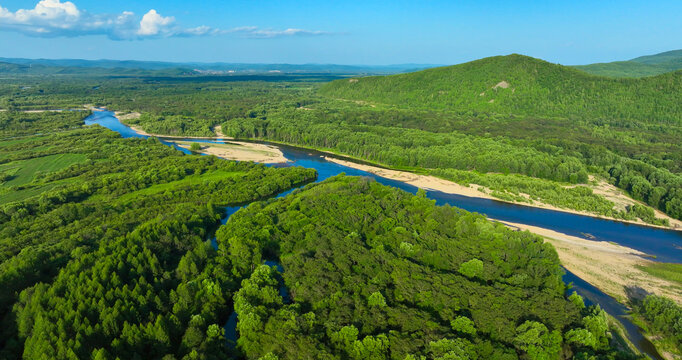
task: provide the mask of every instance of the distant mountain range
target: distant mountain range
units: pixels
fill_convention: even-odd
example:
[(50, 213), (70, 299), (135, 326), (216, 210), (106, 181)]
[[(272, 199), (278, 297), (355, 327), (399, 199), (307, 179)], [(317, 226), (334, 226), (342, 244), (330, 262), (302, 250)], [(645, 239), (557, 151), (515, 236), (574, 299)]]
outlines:
[(183, 63), (127, 60), (123, 61), (115, 60), (48, 59), (0, 58), (0, 73), (46, 74), (123, 75), (213, 75), (282, 73), (291, 74), (346, 74), (350, 75), (393, 74), (420, 70), (437, 66), (432, 64), (404, 64), (375, 66), (357, 65), (315, 64), (258, 64), (236, 63), (201, 63), (195, 62)]
[[(315, 74), (327, 74), (356, 76), (365, 75), (387, 75), (413, 72), (441, 66), (433, 64), (404, 64), (372, 66), (368, 65), (308, 64), (258, 64), (217, 62), (213, 63), (189, 62), (184, 63), (151, 61), (121, 60), (44, 59), (5, 58), (0, 57), (0, 74), (65, 75), (142, 76), (219, 76), (265, 74), (294, 74), (298, 75)], [(682, 50), (675, 50), (658, 54), (639, 57), (631, 60), (570, 66), (594, 75), (614, 77), (640, 77), (657, 75), (682, 69)]]
[(592, 74), (613, 77), (636, 77), (651, 76), (682, 69), (682, 50), (674, 50), (653, 55), (643, 56), (626, 61), (619, 61), (607, 63), (599, 63), (587, 65), (573, 66), (576, 68)]

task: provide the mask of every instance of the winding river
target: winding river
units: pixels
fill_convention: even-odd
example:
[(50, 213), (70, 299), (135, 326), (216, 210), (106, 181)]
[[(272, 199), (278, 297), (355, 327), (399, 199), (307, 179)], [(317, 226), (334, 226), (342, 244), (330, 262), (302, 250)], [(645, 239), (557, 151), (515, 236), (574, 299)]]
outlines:
[[(427, 191), (427, 196), (440, 205), (448, 204), (473, 212), (477, 212), (499, 220), (525, 224), (549, 229), (566, 234), (583, 238), (590, 234), (589, 240), (609, 241), (656, 256), (656, 260), (666, 262), (682, 263), (682, 232), (620, 222), (556, 211), (512, 204), (493, 200), (444, 193), (437, 191)], [(311, 150), (276, 144), (269, 144), (279, 147), (289, 162), (273, 166), (298, 166), (317, 169), (319, 182), (341, 173), (353, 176), (364, 176), (373, 178), (381, 184), (395, 187), (414, 194), (418, 188), (402, 182), (385, 178), (366, 172), (327, 161), (324, 157), (330, 155)], [(629, 338), (641, 352), (655, 359), (663, 359), (651, 343), (640, 333), (640, 329), (629, 320), (626, 308), (615, 300), (568, 271), (563, 280), (573, 283), (573, 288), (591, 303), (598, 304), (623, 324)], [(122, 123), (110, 111), (97, 111), (84, 120), (87, 125), (98, 124), (117, 132), (124, 138), (133, 137), (146, 138)], [(237, 335), (235, 329), (237, 318), (233, 312), (226, 326), (226, 336), (230, 342), (236, 340)], [(231, 215), (241, 207), (227, 207), (223, 225)], [(190, 152), (171, 143), (160, 140), (165, 144), (173, 147), (185, 153)], [(223, 143), (219, 140), (206, 140), (186, 139), (190, 141)], [(293, 190), (287, 190), (276, 197), (286, 196)]]

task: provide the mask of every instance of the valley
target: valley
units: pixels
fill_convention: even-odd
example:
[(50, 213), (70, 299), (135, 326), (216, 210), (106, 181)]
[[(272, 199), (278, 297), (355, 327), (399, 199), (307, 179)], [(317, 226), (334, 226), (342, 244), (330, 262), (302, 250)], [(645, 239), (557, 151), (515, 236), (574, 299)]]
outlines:
[[(308, 77), (229, 78), (180, 76), (115, 78), (90, 76), (57, 79), (10, 76), (0, 87), (0, 135), (2, 139), (0, 202), (1, 285), (9, 290), (0, 300), (4, 334), (2, 357), (70, 357), (147, 356), (265, 358), (513, 358), (593, 356), (597, 358), (634, 359), (641, 353), (656, 359), (671, 358), (676, 339), (656, 312), (680, 307), (678, 265), (682, 262), (681, 207), (682, 199), (679, 90), (682, 85), (679, 73), (623, 81), (601, 78), (518, 54), (406, 74), (333, 80)], [(573, 277), (597, 287), (598, 295), (580, 283), (572, 290), (563, 282)], [(86, 111), (48, 111), (52, 109), (80, 109), (90, 103)], [(225, 334), (236, 333), (234, 342), (225, 341)], [(280, 293), (281, 283), (289, 290), (286, 299)], [(624, 317), (625, 305), (634, 313)]]

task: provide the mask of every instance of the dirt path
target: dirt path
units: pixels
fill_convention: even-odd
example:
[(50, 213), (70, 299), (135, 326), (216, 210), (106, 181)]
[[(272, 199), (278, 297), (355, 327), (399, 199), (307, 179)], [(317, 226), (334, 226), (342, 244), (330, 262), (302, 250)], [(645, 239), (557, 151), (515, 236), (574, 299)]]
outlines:
[(214, 131), (218, 137), (225, 138), (225, 136), (222, 132), (222, 127), (221, 125), (217, 125), (214, 127)]

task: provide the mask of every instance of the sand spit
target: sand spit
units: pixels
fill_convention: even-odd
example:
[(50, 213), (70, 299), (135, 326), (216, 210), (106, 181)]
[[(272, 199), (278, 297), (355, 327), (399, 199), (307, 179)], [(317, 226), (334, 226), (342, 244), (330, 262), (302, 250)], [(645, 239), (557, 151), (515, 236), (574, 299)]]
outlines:
[[(250, 161), (269, 164), (276, 163), (284, 163), (288, 161), (279, 148), (272, 146), (263, 144), (234, 141), (224, 144), (200, 143), (201, 147), (200, 153), (212, 155), (227, 159), (241, 161)], [(193, 143), (190, 141), (174, 141), (175, 144), (188, 150)]]

